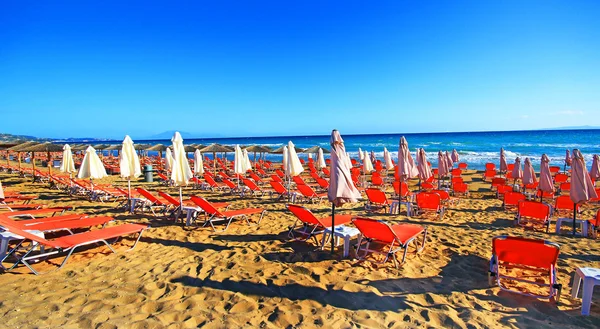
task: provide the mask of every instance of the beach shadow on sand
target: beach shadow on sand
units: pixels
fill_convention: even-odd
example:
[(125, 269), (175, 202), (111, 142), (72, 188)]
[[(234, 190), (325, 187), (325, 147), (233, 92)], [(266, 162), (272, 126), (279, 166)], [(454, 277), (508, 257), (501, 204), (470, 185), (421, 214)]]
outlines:
[[(293, 301), (302, 300), (313, 300), (322, 304), (350, 310), (396, 311), (412, 307), (405, 299), (407, 294), (450, 294), (454, 292), (467, 293), (475, 289), (483, 289), (488, 287), (486, 272), (479, 269), (487, 267), (487, 260), (474, 255), (461, 255), (455, 254), (437, 276), (422, 278), (398, 278), (372, 281), (366, 280), (359, 280), (354, 283), (371, 286), (379, 290), (380, 294), (368, 291), (352, 292), (341, 289), (335, 289), (331, 284), (324, 288), (304, 285), (295, 283), (283, 285), (277, 285), (268, 280), (266, 284), (253, 282), (229, 280), (215, 281), (208, 277), (203, 279), (186, 276), (176, 278), (172, 282), (200, 288), (209, 288), (241, 293), (247, 295), (287, 298)], [(465, 273), (469, 273), (469, 278), (465, 280)]]
[(202, 252), (206, 250), (213, 250), (218, 252), (221, 251), (237, 249), (237, 247), (233, 247), (221, 245), (210, 243), (188, 242), (176, 240), (175, 239), (171, 240), (163, 239), (154, 237), (152, 238), (142, 236), (140, 240), (142, 242), (150, 244), (161, 244), (165, 246), (171, 246), (190, 249), (195, 252)]

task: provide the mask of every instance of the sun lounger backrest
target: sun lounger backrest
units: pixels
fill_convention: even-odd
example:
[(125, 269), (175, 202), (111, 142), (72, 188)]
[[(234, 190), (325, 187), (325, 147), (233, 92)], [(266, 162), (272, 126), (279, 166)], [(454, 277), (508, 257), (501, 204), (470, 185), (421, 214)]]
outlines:
[(456, 182), (458, 183), (454, 183), (452, 187), (454, 192), (462, 193), (466, 193), (468, 190), (468, 186), (466, 183), (462, 182)]
[(556, 183), (560, 183), (567, 182), (569, 176), (565, 174), (561, 173), (557, 173), (554, 177), (554, 179)]
[(518, 205), (519, 216), (523, 217), (527, 217), (546, 220), (549, 218), (550, 211), (550, 207), (544, 203), (532, 201), (521, 201)]
[(260, 189), (253, 181), (249, 179), (243, 178), (243, 183), (249, 188), (254, 191), (259, 190), (261, 190)]
[(223, 183), (229, 187), (229, 188), (234, 189), (238, 186), (237, 185), (228, 179), (226, 178), (222, 178)]
[(309, 186), (304, 184), (299, 184), (301, 185), (297, 185), (296, 187), (300, 192), (303, 196), (308, 197), (315, 197), (317, 196), (313, 189)]
[[(569, 195), (561, 195), (556, 198), (554, 208), (556, 209), (569, 210), (573, 210), (575, 205), (573, 201), (571, 199)], [(579, 209), (579, 205), (577, 205), (578, 210)]]
[(365, 192), (370, 202), (378, 204), (386, 204), (387, 202), (387, 198), (384, 192), (376, 188), (366, 188)]
[(144, 188), (137, 188), (136, 190), (145, 198), (151, 202), (158, 204), (162, 204), (157, 198)]
[(178, 199), (176, 199), (168, 194), (164, 192), (160, 191), (158, 192), (159, 196), (160, 196), (166, 200), (170, 203), (175, 206), (180, 206), (180, 203)]
[(520, 203), (518, 202), (525, 201), (527, 197), (523, 194), (519, 192), (513, 192), (512, 191), (504, 193), (504, 201), (505, 205), (509, 205), (516, 206)]
[(441, 200), (443, 200), (445, 201), (450, 199), (450, 196), (448, 192), (444, 190), (435, 189), (430, 191), (431, 193), (435, 193), (439, 195)]
[(550, 270), (552, 266), (556, 264), (560, 250), (558, 245), (541, 239), (534, 239), (518, 237), (504, 236), (493, 237), (492, 244), (493, 252), (500, 262), (523, 265)]
[(280, 182), (276, 181), (269, 181), (269, 182), (271, 186), (277, 193), (282, 194), (287, 193), (287, 190)]
[(401, 193), (402, 191), (402, 195), (400, 196), (404, 197), (408, 196), (410, 193), (410, 191), (406, 182), (402, 182), (401, 189), (401, 191), (400, 190), (400, 182), (398, 181), (394, 181), (393, 183), (393, 187), (395, 191), (396, 194), (400, 195), (400, 191)]
[(292, 178), (294, 182), (298, 185), (304, 185), (306, 184), (304, 180), (299, 176), (293, 176)]
[(222, 215), (212, 204), (205, 199), (201, 197), (197, 196), (193, 195), (195, 196), (191, 196), (191, 200), (196, 204), (202, 208), (205, 212), (211, 215), (215, 215), (220, 216)]
[(485, 166), (486, 170), (495, 170), (496, 168), (494, 163), (486, 163)]
[(441, 205), (441, 199), (440, 195), (436, 193), (426, 192), (421, 192), (416, 195), (416, 199), (417, 205), (419, 208), (428, 209), (438, 209)]
[(317, 178), (316, 180), (320, 187), (326, 189), (329, 187), (329, 184), (327, 180), (322, 178)]
[(288, 206), (287, 204), (288, 209), (302, 222), (314, 225), (321, 225), (320, 221), (317, 219), (311, 211), (303, 207), (302, 206), (289, 204)]
[(393, 242), (396, 238), (395, 234), (388, 224), (380, 221), (368, 218), (357, 217), (352, 220), (354, 224), (361, 233), (365, 238), (372, 239), (384, 242), (389, 243)]

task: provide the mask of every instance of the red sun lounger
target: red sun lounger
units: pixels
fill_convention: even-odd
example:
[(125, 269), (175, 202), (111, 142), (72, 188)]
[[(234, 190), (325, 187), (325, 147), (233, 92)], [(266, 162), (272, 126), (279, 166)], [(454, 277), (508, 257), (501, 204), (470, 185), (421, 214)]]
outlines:
[[(215, 232), (221, 232), (226, 230), (234, 218), (241, 218), (245, 220), (248, 225), (256, 225), (260, 224), (266, 210), (262, 208), (249, 208), (233, 210), (220, 211), (212, 204), (202, 197), (196, 196), (193, 201), (200, 206), (205, 211), (209, 217), (203, 226), (210, 225)], [(261, 214), (256, 224), (252, 224), (249, 220), (249, 216), (254, 214)], [(219, 221), (227, 223), (226, 224), (225, 228), (221, 230), (217, 230), (214, 224)]]
[(368, 256), (372, 254), (379, 254), (385, 256), (383, 260), (377, 263), (383, 264), (391, 258), (397, 269), (399, 264), (396, 257), (397, 252), (404, 250), (400, 264), (404, 262), (410, 242), (416, 241), (419, 236), (422, 236), (422, 240), (416, 248), (418, 252), (422, 251), (425, 245), (427, 232), (427, 228), (423, 226), (415, 224), (399, 224), (391, 225), (384, 222), (373, 219), (372, 218), (354, 218), (353, 223), (361, 233), (358, 243), (358, 247), (356, 252), (357, 258), (364, 260)]
[[(557, 281), (557, 271), (556, 266), (559, 253), (559, 245), (545, 240), (506, 236), (497, 236), (492, 239), (492, 256), (490, 262), (489, 277), (490, 285), (497, 285), (503, 290), (532, 297), (559, 300), (562, 287)], [(546, 289), (548, 293), (542, 293), (535, 291), (531, 291), (531, 286)]]
[[(295, 223), (289, 227), (288, 237), (291, 239), (305, 241), (311, 238), (313, 238), (318, 245), (319, 241), (316, 239), (316, 235), (323, 233), (325, 229), (332, 227), (332, 220), (330, 216), (321, 218), (316, 217), (312, 212), (303, 206), (288, 204), (287, 207), (296, 218)], [(335, 225), (342, 225), (350, 223), (352, 219), (353, 215), (335, 215)]]
[[(134, 249), (140, 239), (142, 234), (149, 226), (140, 224), (126, 224), (70, 235), (60, 237), (52, 240), (48, 240), (21, 229), (3, 219), (2, 226), (12, 233), (16, 234), (32, 242), (31, 246), (18, 256), (16, 252), (12, 253), (17, 256), (17, 260), (12, 268), (16, 267), (20, 262), (27, 267), (35, 274), (40, 274), (31, 266), (30, 261), (34, 261), (54, 255), (67, 253), (66, 257), (59, 266), (58, 269), (62, 268), (76, 249), (83, 246), (100, 243), (104, 243), (112, 252), (117, 253), (107, 240), (115, 239), (115, 241), (122, 237), (130, 235), (137, 234), (138, 236), (130, 250)], [(46, 247), (39, 253), (34, 253), (38, 245)]]

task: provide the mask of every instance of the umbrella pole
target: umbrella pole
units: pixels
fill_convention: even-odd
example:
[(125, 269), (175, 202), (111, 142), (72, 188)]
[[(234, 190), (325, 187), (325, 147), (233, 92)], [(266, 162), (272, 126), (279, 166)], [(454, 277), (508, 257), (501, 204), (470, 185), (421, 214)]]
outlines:
[(36, 179), (35, 164), (35, 152), (32, 152), (31, 158), (33, 167), (33, 181), (34, 183)]
[(128, 179), (128, 205), (131, 212), (131, 183), (129, 177)]
[(178, 215), (176, 219), (175, 220), (175, 224), (177, 221), (181, 216), (183, 204), (182, 193), (182, 186), (180, 186), (179, 193), (179, 198), (180, 204), (178, 212)]
[(577, 235), (576, 234), (576, 217), (577, 203), (574, 204), (573, 215), (573, 236)]
[(332, 210), (331, 217), (332, 221), (331, 232), (331, 251), (332, 255), (334, 253), (335, 237), (334, 233), (335, 225), (334, 219), (335, 215), (335, 205), (336, 204), (332, 203)]

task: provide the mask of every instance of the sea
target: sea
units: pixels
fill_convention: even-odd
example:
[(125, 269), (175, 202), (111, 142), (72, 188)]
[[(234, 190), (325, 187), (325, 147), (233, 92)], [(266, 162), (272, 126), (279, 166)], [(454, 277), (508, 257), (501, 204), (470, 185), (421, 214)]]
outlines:
[[(541, 130), (519, 131), (475, 132), (419, 133), (375, 134), (345, 135), (340, 131), (345, 143), (346, 150), (352, 158), (357, 158), (359, 148), (363, 151), (374, 152), (376, 158), (383, 160), (384, 146), (390, 153), (393, 159), (397, 159), (399, 141), (402, 135), (406, 138), (412, 154), (416, 159), (415, 151), (419, 148), (423, 148), (426, 152), (429, 161), (433, 166), (437, 166), (437, 155), (439, 150), (451, 152), (454, 148), (459, 152), (460, 162), (468, 163), (469, 169), (484, 169), (485, 163), (492, 162), (498, 166), (499, 160), (500, 148), (504, 148), (508, 163), (513, 162), (516, 157), (521, 157), (522, 163), (528, 156), (535, 168), (539, 168), (541, 154), (545, 154), (551, 159), (551, 165), (563, 166), (566, 150), (579, 149), (585, 157), (587, 166), (591, 166), (593, 154), (600, 154), (600, 129), (581, 129), (579, 130)], [(274, 149), (284, 145), (291, 141), (298, 147), (303, 148), (318, 146), (329, 149), (330, 134), (319, 136), (297, 136), (189, 139), (184, 140), (184, 144), (199, 144), (208, 145), (214, 143), (234, 146), (265, 145)], [(154, 144), (161, 143), (166, 145), (171, 144), (170, 140), (137, 140), (136, 143)], [(281, 155), (275, 154), (269, 154), (265, 157), (272, 160), (281, 161)], [(227, 154), (227, 158), (233, 159), (234, 154)], [(307, 154), (298, 154), (306, 159)]]

